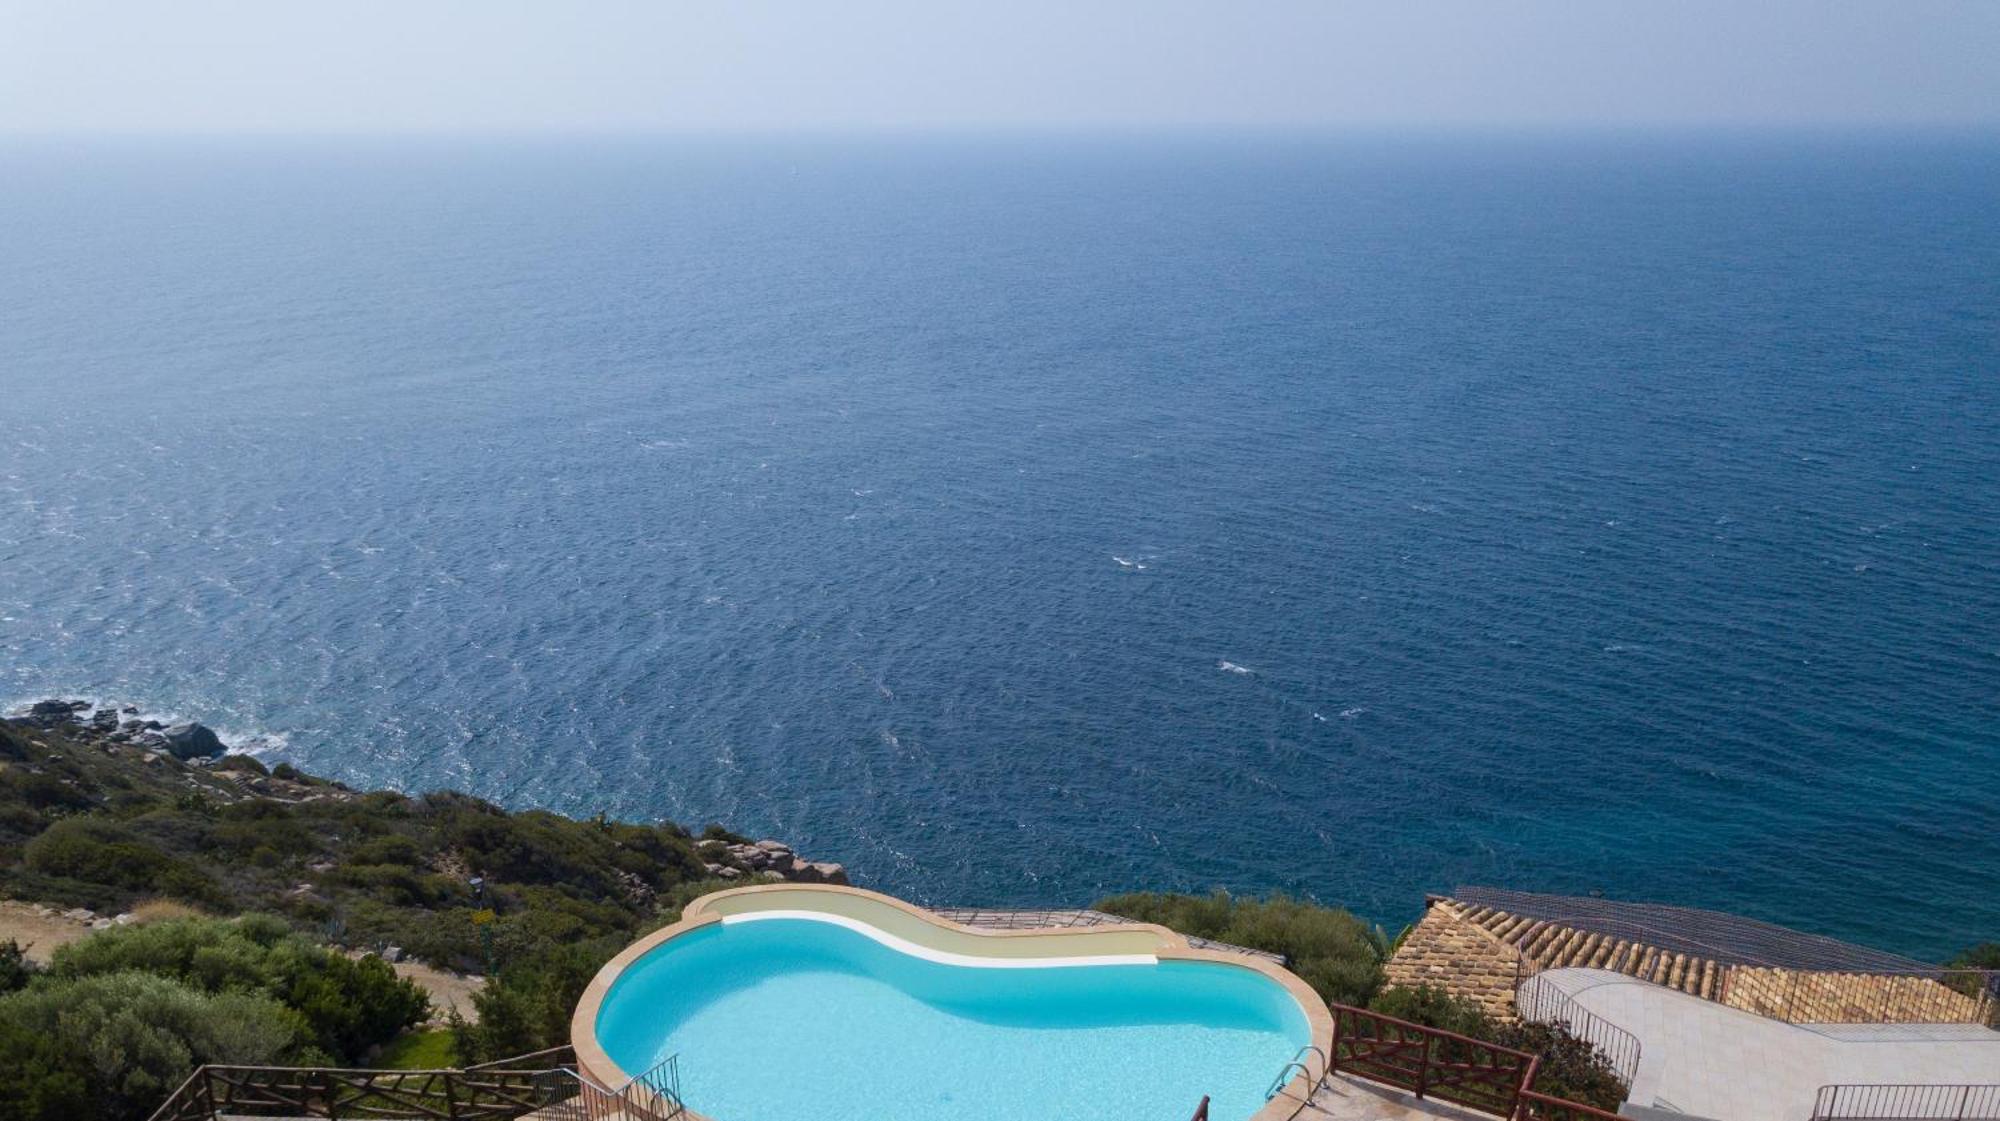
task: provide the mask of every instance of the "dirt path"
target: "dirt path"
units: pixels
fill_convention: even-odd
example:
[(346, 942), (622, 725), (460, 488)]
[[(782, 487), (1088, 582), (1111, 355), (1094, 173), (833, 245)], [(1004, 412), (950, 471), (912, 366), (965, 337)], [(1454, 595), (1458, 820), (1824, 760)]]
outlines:
[(441, 1024), (445, 1021), (447, 1012), (454, 1009), (468, 1022), (477, 1022), (477, 1012), (471, 997), (484, 986), (484, 978), (464, 976), (437, 969), (422, 963), (403, 961), (394, 964), (393, 968), (401, 976), (414, 982), (430, 995), (434, 1008), (433, 1022)]
[(0, 900), (0, 942), (14, 940), (22, 946), (29, 960), (45, 965), (57, 947), (77, 940), (92, 932), (85, 922), (65, 918), (61, 909), (11, 900)]

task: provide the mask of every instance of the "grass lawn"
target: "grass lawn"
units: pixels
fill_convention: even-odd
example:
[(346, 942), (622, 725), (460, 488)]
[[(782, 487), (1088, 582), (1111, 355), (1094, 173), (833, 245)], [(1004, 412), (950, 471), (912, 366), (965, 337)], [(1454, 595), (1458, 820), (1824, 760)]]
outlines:
[(448, 1029), (410, 1032), (398, 1037), (385, 1046), (374, 1065), (380, 1069), (411, 1070), (427, 1070), (453, 1068), (458, 1062), (452, 1034)]

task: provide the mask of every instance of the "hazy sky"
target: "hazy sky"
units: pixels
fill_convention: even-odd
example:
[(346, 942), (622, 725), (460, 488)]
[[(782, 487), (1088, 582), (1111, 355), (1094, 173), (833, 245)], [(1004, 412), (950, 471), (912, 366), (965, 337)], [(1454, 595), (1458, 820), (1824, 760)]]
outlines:
[(2000, 1), (1683, 0), (1471, 3), (1123, 0), (820, 0), (816, 2), (549, 0), (347, 0), (307, 3), (282, 0), (0, 0), (0, 131), (617, 131), (1307, 126), (1358, 127), (2000, 124)]

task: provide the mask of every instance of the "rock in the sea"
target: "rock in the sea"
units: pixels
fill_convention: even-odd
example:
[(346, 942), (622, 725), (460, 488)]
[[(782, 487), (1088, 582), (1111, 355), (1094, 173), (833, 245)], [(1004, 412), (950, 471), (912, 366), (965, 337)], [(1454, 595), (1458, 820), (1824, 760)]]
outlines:
[(101, 732), (108, 732), (116, 729), (119, 724), (119, 716), (117, 712), (107, 708), (94, 712), (91, 719), (91, 724), (94, 729)]
[(832, 862), (801, 862), (792, 872), (791, 877), (795, 882), (841, 885), (847, 885), (849, 881), (843, 866)]
[(29, 717), (46, 720), (65, 720), (74, 712), (89, 708), (91, 703), (84, 701), (73, 701), (58, 699), (49, 699), (33, 703), (28, 710)]
[(189, 722), (175, 725), (164, 729), (163, 735), (172, 754), (181, 759), (210, 758), (224, 754), (227, 748), (211, 729), (198, 723)]

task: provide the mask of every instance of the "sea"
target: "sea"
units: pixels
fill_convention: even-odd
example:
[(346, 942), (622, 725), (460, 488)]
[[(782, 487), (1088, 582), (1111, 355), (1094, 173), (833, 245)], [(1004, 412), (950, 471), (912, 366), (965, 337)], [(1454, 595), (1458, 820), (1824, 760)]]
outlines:
[(361, 786), (465, 789), (509, 806), (727, 826), (845, 864), (857, 883), (932, 904), (1074, 906), (1130, 889), (1284, 893), (1347, 907), (1394, 930), (1432, 893), (1470, 883), (1725, 909), (1932, 960), (2000, 934), (2000, 137), (1964, 133), (11, 139), (0, 143), (0, 703), (79, 695), (207, 721), (238, 745)]

